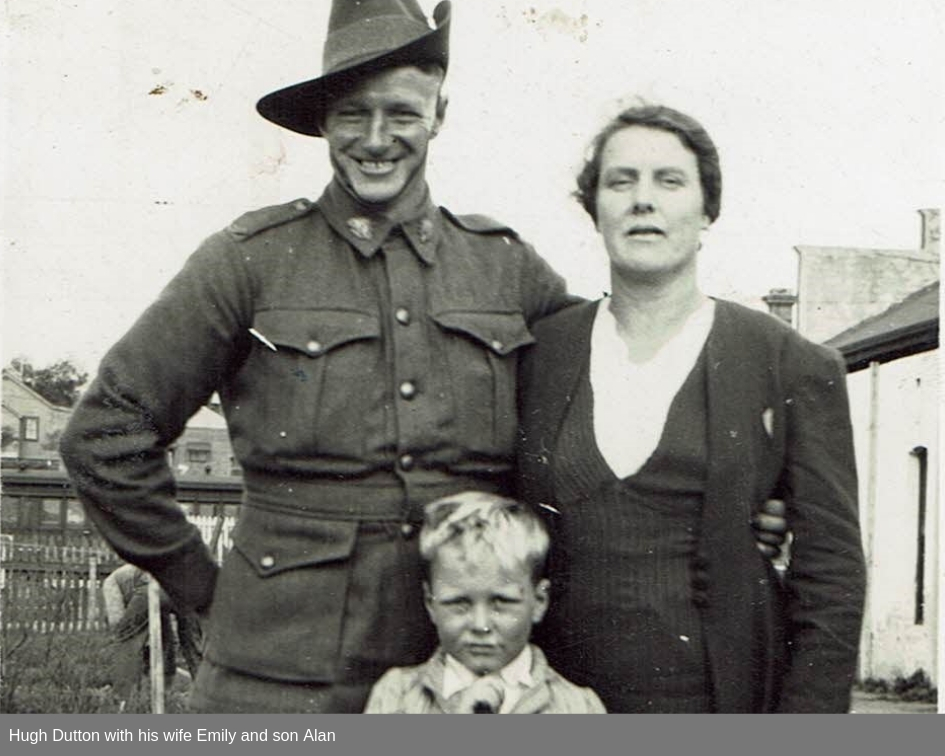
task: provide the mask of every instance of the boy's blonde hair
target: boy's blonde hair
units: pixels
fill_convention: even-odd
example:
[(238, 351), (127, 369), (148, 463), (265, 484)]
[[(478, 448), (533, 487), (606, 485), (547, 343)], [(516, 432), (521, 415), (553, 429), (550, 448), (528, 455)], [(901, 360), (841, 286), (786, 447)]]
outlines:
[(424, 524), (419, 537), (419, 549), (428, 581), (430, 565), (440, 549), (448, 545), (458, 548), (464, 560), (469, 563), (477, 563), (483, 554), (496, 556), (503, 568), (512, 568), (524, 565), (529, 569), (533, 582), (537, 583), (543, 576), (550, 540), (547, 529), (538, 515), (528, 506), (515, 500), (484, 492), (469, 491), (436, 500), (426, 505)]

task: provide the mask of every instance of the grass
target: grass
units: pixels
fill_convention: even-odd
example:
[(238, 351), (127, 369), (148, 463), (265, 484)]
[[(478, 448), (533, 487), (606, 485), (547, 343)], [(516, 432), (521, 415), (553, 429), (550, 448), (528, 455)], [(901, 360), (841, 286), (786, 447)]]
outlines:
[[(115, 713), (121, 711), (121, 703), (113, 692), (111, 680), (111, 660), (112, 641), (107, 633), (84, 632), (68, 634), (54, 633), (34, 634), (14, 650), (4, 643), (3, 673), (0, 679), (0, 713)], [(187, 677), (179, 674), (170, 690), (165, 693), (165, 710), (169, 713), (185, 712), (189, 681)], [(146, 677), (124, 709), (128, 713), (150, 713), (149, 691)]]
[[(112, 641), (107, 633), (86, 632), (66, 634), (58, 633), (33, 634), (18, 646), (3, 644), (4, 652), (0, 685), (0, 713), (113, 713), (121, 711), (121, 703), (112, 688), (111, 669)], [(165, 710), (169, 713), (186, 712), (186, 699), (190, 681), (185, 676), (179, 675), (165, 697)], [(128, 713), (150, 713), (149, 691), (146, 677), (124, 709)]]
[[(34, 621), (45, 620), (53, 622), (65, 616), (64, 590), (45, 587), (36, 589), (43, 594), (34, 604), (14, 606), (5, 591), (0, 619), (0, 713), (114, 713), (121, 710), (121, 703), (112, 688), (112, 659), (114, 648), (112, 634), (106, 630), (77, 632), (40, 632), (28, 629)], [(169, 714), (185, 712), (189, 678), (179, 674), (165, 696), (165, 709)], [(132, 713), (150, 713), (149, 690), (146, 677), (123, 710)], [(20, 624), (14, 627), (11, 618), (15, 618)]]
[(920, 669), (908, 677), (898, 676), (891, 680), (868, 678), (862, 681), (859, 687), (866, 692), (873, 693), (885, 698), (912, 702), (937, 703), (937, 690), (924, 670)]

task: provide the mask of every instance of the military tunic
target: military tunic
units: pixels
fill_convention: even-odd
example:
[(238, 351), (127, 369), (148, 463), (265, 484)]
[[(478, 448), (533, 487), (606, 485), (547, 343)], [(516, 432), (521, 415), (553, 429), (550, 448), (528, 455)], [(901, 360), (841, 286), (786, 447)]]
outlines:
[[(570, 303), (563, 280), (509, 229), (481, 216), (456, 216), (424, 199), (411, 220), (398, 224), (365, 215), (335, 182), (316, 203), (303, 200), (250, 213), (205, 241), (155, 302), (103, 360), (98, 376), (77, 408), (61, 443), (64, 460), (92, 519), (122, 557), (152, 572), (179, 606), (211, 611), (206, 657), (213, 665), (253, 678), (299, 683), (371, 684), (386, 668), (423, 662), (435, 644), (422, 603), (416, 533), (424, 502), (465, 489), (509, 491), (516, 429), (516, 369), (521, 351), (533, 341), (528, 324)], [(215, 390), (219, 393), (236, 455), (243, 469), (245, 493), (230, 552), (220, 570), (174, 500), (175, 488), (165, 451)]]

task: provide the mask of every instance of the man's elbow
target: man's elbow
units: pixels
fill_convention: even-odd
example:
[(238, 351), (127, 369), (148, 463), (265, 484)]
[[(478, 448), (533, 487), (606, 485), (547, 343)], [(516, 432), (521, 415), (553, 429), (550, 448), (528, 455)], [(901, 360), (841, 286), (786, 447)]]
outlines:
[(59, 453), (70, 476), (74, 476), (88, 469), (90, 456), (87, 436), (82, 419), (84, 414), (81, 405), (73, 414), (59, 439)]

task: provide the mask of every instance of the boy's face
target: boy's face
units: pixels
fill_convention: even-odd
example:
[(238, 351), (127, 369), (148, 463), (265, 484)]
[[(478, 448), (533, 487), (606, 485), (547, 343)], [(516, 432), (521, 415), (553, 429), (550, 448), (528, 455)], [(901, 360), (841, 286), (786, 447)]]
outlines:
[(514, 659), (528, 643), (533, 625), (541, 620), (547, 608), (549, 583), (546, 579), (534, 584), (526, 565), (517, 565), (513, 568), (503, 567), (495, 557), (478, 560), (472, 564), (460, 558), (453, 547), (446, 545), (438, 553), (431, 566), (431, 581), (425, 588), (426, 607), (437, 629), (440, 643), (444, 650), (477, 675), (483, 675), (498, 671)]

